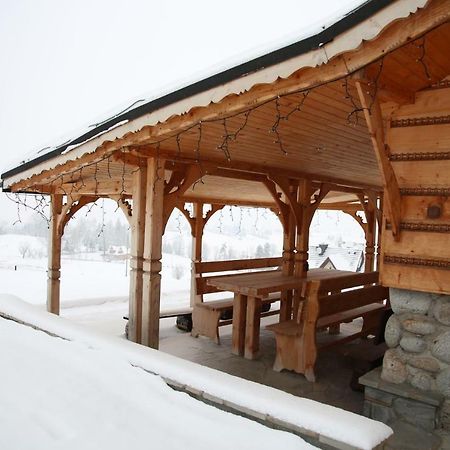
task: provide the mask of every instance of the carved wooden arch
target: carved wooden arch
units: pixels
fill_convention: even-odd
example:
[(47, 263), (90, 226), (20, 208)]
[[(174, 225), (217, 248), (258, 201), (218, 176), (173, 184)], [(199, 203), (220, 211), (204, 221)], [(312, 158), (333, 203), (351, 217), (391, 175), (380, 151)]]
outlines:
[(277, 216), (280, 221), (283, 228), (284, 233), (288, 233), (289, 221), (289, 215), (290, 209), (289, 205), (281, 200), (281, 194), (277, 190), (275, 182), (267, 178), (263, 183), (271, 195), (277, 205), (277, 209), (271, 209)]
[(297, 198), (297, 188), (287, 179), (271, 174), (269, 176), (270, 180), (278, 186), (284, 195), (294, 216), (296, 224), (299, 230), (309, 225), (316, 210), (322, 201), (331, 189), (330, 185), (326, 183), (321, 183), (318, 194), (315, 195), (313, 203), (310, 199), (317, 189), (311, 186), (309, 182), (306, 183), (306, 192), (302, 193), (301, 198)]
[(364, 223), (362, 218), (358, 215), (357, 216), (357, 211), (354, 211), (342, 209), (342, 212), (349, 215), (350, 216), (360, 225), (364, 232), (365, 236), (367, 235), (367, 223)]
[[(201, 179), (202, 175), (201, 168), (197, 165), (190, 165), (184, 170), (174, 170), (169, 181), (165, 184), (164, 191), (163, 222), (163, 230), (165, 230), (168, 220), (174, 208), (177, 207), (185, 216), (183, 195), (194, 183)], [(179, 207), (181, 203), (183, 206)], [(190, 223), (189, 218), (188, 221)]]
[(66, 225), (73, 215), (83, 207), (90, 203), (96, 202), (100, 197), (96, 196), (84, 195), (68, 195), (66, 202), (62, 207), (61, 212), (58, 218), (57, 229), (60, 236), (62, 236)]

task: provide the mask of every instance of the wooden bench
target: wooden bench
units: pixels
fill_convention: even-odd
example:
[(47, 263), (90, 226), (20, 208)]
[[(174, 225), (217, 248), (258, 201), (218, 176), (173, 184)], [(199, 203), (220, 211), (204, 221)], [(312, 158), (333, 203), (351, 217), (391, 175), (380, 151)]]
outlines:
[[(276, 359), (274, 365), (274, 371), (288, 369), (304, 374), (309, 381), (315, 381), (314, 369), (318, 350), (332, 345), (341, 344), (376, 333), (385, 310), (389, 307), (389, 293), (388, 289), (378, 284), (378, 272), (352, 274), (338, 279), (328, 279), (320, 281), (311, 281), (307, 283), (305, 297), (300, 307), (295, 319), (268, 326), (267, 328), (276, 334)], [(363, 318), (363, 324), (361, 330), (349, 335), (342, 336), (336, 335), (332, 339), (321, 345), (316, 343), (316, 330), (327, 327), (333, 327), (339, 324), (352, 321), (359, 317)]]
[[(195, 262), (195, 285), (197, 297), (193, 309), (192, 317), (193, 323), (192, 336), (197, 337), (201, 335), (212, 338), (218, 345), (220, 342), (219, 327), (232, 324), (233, 297), (220, 300), (204, 301), (204, 296), (210, 294), (220, 292), (217, 288), (208, 285), (208, 280), (218, 277), (235, 276), (240, 273), (244, 273), (258, 269), (263, 269), (278, 268), (282, 263), (282, 257), (267, 258), (205, 262)], [(270, 310), (270, 304), (280, 300), (280, 295), (275, 295), (263, 300), (263, 309), (261, 315), (262, 317), (270, 315), (278, 314), (280, 310)]]

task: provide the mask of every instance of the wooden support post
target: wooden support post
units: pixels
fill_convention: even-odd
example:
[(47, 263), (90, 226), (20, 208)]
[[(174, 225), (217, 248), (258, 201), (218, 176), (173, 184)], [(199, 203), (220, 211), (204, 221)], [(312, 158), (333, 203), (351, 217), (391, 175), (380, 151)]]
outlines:
[[(377, 210), (376, 199), (368, 197), (367, 201), (365, 195), (359, 194), (358, 198), (364, 211), (366, 222), (363, 222), (355, 212), (353, 216), (360, 224), (364, 231), (366, 243), (364, 255), (365, 259), (364, 270), (366, 272), (371, 272), (374, 270), (375, 260), (374, 262), (375, 254), (375, 243), (377, 219)], [(347, 213), (351, 215), (352, 213)]]
[(314, 211), (310, 210), (312, 189), (310, 180), (301, 180), (299, 185), (298, 198), (299, 210), (301, 214), (300, 223), (297, 223), (296, 250), (295, 265), (295, 275), (300, 276), (305, 276), (308, 269), (309, 230), (310, 224)]
[[(376, 271), (380, 271), (381, 254), (382, 232), (382, 225), (383, 221), (382, 220), (377, 222), (377, 241), (376, 262)], [(381, 214), (379, 215), (383, 216), (383, 196), (381, 196), (379, 200), (379, 203), (378, 208)]]
[[(283, 235), (283, 263), (282, 270), (284, 275), (292, 275), (294, 271), (295, 245), (296, 227), (294, 214), (289, 210), (289, 219)], [(280, 309), (280, 322), (290, 320), (292, 315), (292, 291), (283, 291)]]
[(375, 260), (375, 246), (376, 224), (376, 217), (374, 209), (367, 205), (366, 218), (367, 226), (365, 230), (366, 245), (365, 248), (365, 272), (370, 272), (374, 270)]
[(191, 230), (192, 234), (192, 246), (191, 279), (190, 302), (191, 308), (195, 304), (203, 302), (203, 295), (197, 295), (196, 282), (195, 262), (201, 262), (202, 258), (202, 243), (204, 224), (205, 222), (203, 216), (203, 203), (194, 203), (193, 208), (194, 223)]
[[(296, 223), (297, 227), (296, 232), (296, 251), (295, 258), (294, 275), (301, 277), (305, 277), (308, 269), (309, 232), (310, 223), (315, 210), (311, 211), (311, 202), (312, 188), (310, 180), (301, 180), (299, 184), (297, 200), (298, 204), (298, 212), (301, 216), (296, 218)], [(301, 298), (303, 293), (298, 290), (294, 292), (293, 307), (294, 317), (298, 320), (301, 315)]]
[(143, 291), (143, 264), (144, 248), (146, 205), (147, 183), (147, 164), (141, 166), (133, 175), (132, 190), (133, 205), (131, 221), (131, 240), (130, 253), (131, 257), (130, 264), (129, 317), (128, 328), (128, 339), (134, 342), (141, 342), (142, 307)]
[(47, 311), (59, 315), (60, 311), (60, 280), (61, 258), (61, 247), (62, 231), (60, 225), (60, 221), (63, 203), (63, 196), (59, 194), (52, 194), (50, 197), (50, 202), (51, 214), (49, 230), (50, 232), (49, 238), (48, 261), (48, 273), (47, 296)]
[(143, 293), (142, 316), (142, 332), (141, 344), (157, 349), (159, 345), (160, 294), (162, 245), (163, 221), (164, 181), (164, 169), (165, 161), (154, 158), (149, 158), (147, 166), (147, 175), (145, 229), (144, 256), (143, 267)]

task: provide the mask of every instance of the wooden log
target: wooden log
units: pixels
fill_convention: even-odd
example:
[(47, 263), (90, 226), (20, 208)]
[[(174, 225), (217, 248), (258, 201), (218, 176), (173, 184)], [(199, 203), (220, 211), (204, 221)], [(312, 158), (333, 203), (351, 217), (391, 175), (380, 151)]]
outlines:
[(145, 228), (144, 256), (143, 269), (143, 294), (142, 317), (142, 333), (141, 344), (157, 349), (159, 346), (159, 326), (160, 304), (161, 265), (162, 249), (163, 219), (164, 181), (164, 169), (165, 161), (154, 158), (149, 158), (147, 168)]
[[(289, 214), (287, 226), (283, 236), (283, 260), (282, 271), (284, 275), (292, 275), (294, 271), (295, 245), (295, 237), (296, 233), (295, 220), (293, 213), (289, 210)], [(292, 304), (293, 298), (292, 291), (284, 291), (281, 293), (280, 318), (280, 322), (285, 321), (290, 319), (292, 315)]]
[(61, 245), (62, 233), (59, 226), (63, 203), (63, 196), (54, 194), (50, 196), (50, 202), (51, 214), (49, 230), (48, 268), (47, 299), (47, 311), (59, 315), (60, 311), (60, 280), (61, 258)]
[(130, 267), (129, 312), (128, 339), (134, 342), (141, 342), (142, 307), (143, 289), (143, 260), (144, 252), (146, 195), (147, 181), (147, 166), (141, 166), (139, 170), (134, 173), (133, 178), (133, 206), (131, 222), (131, 245), (130, 252), (131, 256)]

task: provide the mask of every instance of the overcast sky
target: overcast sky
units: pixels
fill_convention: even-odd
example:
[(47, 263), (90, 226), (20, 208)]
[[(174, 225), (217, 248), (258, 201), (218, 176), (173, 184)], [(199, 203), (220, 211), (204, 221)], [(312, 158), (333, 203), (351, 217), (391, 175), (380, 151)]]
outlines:
[[(145, 1), (141, 0), (79, 0), (75, 1), (53, 0), (0, 0), (0, 133), (1, 137), (0, 174), (27, 154), (50, 144), (58, 143), (60, 137), (91, 123), (115, 107), (139, 98), (147, 98), (165, 89), (196, 80), (316, 32), (338, 15), (349, 11), (362, 2), (361, 0), (260, 0), (256, 1), (230, 0), (226, 1), (198, 0)], [(9, 209), (1, 198), (0, 207), (3, 218), (8, 217)]]

